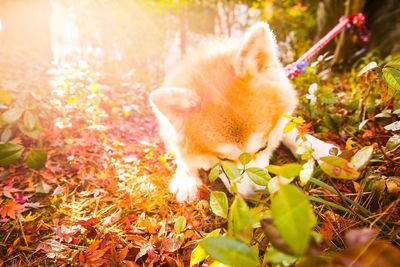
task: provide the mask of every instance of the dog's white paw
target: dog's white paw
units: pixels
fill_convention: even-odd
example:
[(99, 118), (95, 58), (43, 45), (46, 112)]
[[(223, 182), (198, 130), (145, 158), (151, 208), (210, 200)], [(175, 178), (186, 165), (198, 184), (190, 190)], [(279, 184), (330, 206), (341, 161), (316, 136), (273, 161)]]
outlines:
[(177, 172), (174, 176), (169, 185), (169, 189), (171, 193), (175, 194), (178, 202), (186, 202), (193, 201), (197, 196), (199, 183), (197, 178), (186, 174), (181, 172)]

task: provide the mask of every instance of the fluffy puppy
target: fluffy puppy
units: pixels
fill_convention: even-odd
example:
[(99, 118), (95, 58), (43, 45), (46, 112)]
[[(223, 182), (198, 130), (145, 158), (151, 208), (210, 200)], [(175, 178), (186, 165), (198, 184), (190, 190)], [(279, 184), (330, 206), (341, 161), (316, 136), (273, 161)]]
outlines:
[[(210, 40), (195, 49), (167, 75), (161, 87), (150, 94), (151, 106), (159, 121), (161, 135), (166, 145), (174, 154), (176, 159), (177, 169), (170, 184), (170, 191), (176, 195), (178, 201), (192, 201), (196, 196), (200, 182), (198, 169), (208, 170), (219, 160), (229, 160), (241, 167), (237, 160), (240, 154), (246, 152), (251, 154), (253, 159), (248, 167), (266, 167), (269, 163), (269, 158), (281, 141), (295, 153), (298, 143), (296, 129), (285, 135), (283, 129), (287, 121), (282, 115), (291, 115), (295, 109), (297, 102), (296, 94), (279, 61), (276, 41), (267, 23), (258, 23), (247, 31), (243, 40), (221, 39)], [(307, 139), (313, 145), (315, 157), (329, 155), (329, 151), (333, 146), (308, 135)], [(260, 188), (245, 176), (237, 187), (240, 194), (247, 196)], [(224, 181), (227, 186), (226, 177), (220, 177)]]

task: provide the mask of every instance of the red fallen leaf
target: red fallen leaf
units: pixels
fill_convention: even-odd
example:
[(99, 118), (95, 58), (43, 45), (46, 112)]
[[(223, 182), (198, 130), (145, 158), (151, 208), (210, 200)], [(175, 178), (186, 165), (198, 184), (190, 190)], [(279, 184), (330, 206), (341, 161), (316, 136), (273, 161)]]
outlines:
[(59, 240), (69, 243), (73, 241), (73, 238), (72, 238), (75, 234), (79, 232), (79, 230), (78, 229), (74, 229), (70, 227), (68, 227), (64, 225), (59, 225), (55, 231), (54, 231), (56, 235), (61, 239)]
[(363, 133), (362, 138), (367, 139), (365, 138), (369, 138), (374, 137), (375, 134), (374, 131), (370, 130), (367, 130)]
[(120, 252), (118, 256), (119, 261), (123, 261), (126, 257), (129, 251), (129, 247), (127, 246), (125, 246)]
[(150, 250), (154, 250), (153, 249), (152, 245), (148, 244), (147, 244), (141, 243), (143, 244), (139, 244), (140, 250), (137, 254), (135, 258), (135, 263), (139, 259), (147, 254)]
[(80, 252), (79, 255), (79, 261), (82, 266), (85, 262), (85, 257), (83, 252)]
[(335, 256), (340, 263), (346, 266), (359, 267), (397, 267), (399, 262), (400, 254), (400, 250), (387, 241), (379, 240), (378, 241), (374, 240), (366, 243), (352, 248), (347, 249)]
[(360, 229), (353, 229), (347, 232), (345, 235), (346, 244), (347, 244), (349, 248), (352, 248), (369, 242), (374, 239), (378, 232), (374, 229), (364, 228)]
[(23, 208), (23, 206), (21, 205), (16, 201), (12, 199), (5, 204), (0, 207), (0, 214), (4, 220), (7, 216), (13, 219), (17, 218), (16, 217), (16, 213), (20, 212)]
[(179, 240), (174, 239), (170, 238), (166, 238), (161, 244), (161, 249), (162, 249), (168, 252), (174, 252), (180, 248), (182, 244)]
[(100, 221), (96, 218), (91, 218), (87, 220), (81, 220), (77, 222), (74, 223), (74, 225), (80, 225), (85, 228), (88, 232), (87, 237), (92, 238), (96, 236), (97, 235), (97, 231), (95, 227)]
[(64, 249), (64, 245), (57, 241), (52, 239), (47, 239), (39, 244), (36, 249), (36, 252), (40, 250), (44, 251), (46, 253), (51, 253), (58, 252)]
[[(183, 267), (184, 265), (183, 261), (179, 258), (179, 257), (178, 255), (178, 259), (176, 259), (167, 255), (165, 255), (165, 259), (170, 267)], [(195, 265), (193, 266), (197, 266), (199, 265)]]
[(8, 186), (4, 186), (0, 192), (0, 196), (3, 195), (7, 197), (8, 198), (13, 199), (12, 193), (20, 192), (22, 190), (14, 188), (13, 189), (12, 185), (6, 185)]
[(320, 230), (320, 234), (324, 237), (324, 240), (331, 241), (333, 238), (334, 227), (332, 223), (328, 220), (325, 220)]
[(24, 209), (38, 209), (36, 208), (44, 207), (45, 205), (39, 202), (27, 202), (22, 205)]
[(125, 230), (129, 230), (133, 229), (132, 224), (131, 226), (131, 222), (137, 219), (137, 216), (129, 216), (127, 217), (122, 220), (125, 226), (124, 227)]
[(336, 183), (336, 185), (339, 191), (343, 193), (352, 193), (354, 192), (352, 188), (349, 188), (353, 185), (352, 184), (340, 182)]
[(14, 165), (10, 165), (9, 167), (8, 165), (8, 171), (11, 173), (15, 173), (16, 171), (16, 167)]
[(48, 170), (44, 170), (46, 171), (43, 171), (40, 173), (43, 178), (48, 182), (54, 183), (55, 182), (54, 179), (54, 174)]
[(120, 265), (123, 267), (140, 267), (139, 265), (132, 261), (126, 261), (126, 260)]
[(57, 166), (51, 166), (53, 167), (49, 167), (49, 170), (54, 174), (59, 173), (63, 173), (63, 169), (61, 167)]
[(87, 220), (80, 220), (74, 223), (74, 225), (80, 225), (87, 229), (88, 230), (92, 230), (94, 226), (98, 224), (100, 221), (99, 219), (95, 218), (91, 218)]
[(15, 200), (20, 204), (24, 204), (29, 198), (28, 196), (25, 196), (19, 193), (18, 192), (15, 196)]
[(130, 207), (134, 201), (132, 198), (130, 193), (124, 193), (124, 194), (120, 199), (119, 206), (123, 208), (124, 207)]
[(108, 250), (109, 250), (111, 245), (109, 244), (103, 248), (100, 248), (101, 240), (94, 240), (92, 244), (90, 245), (85, 253), (80, 255), (80, 259), (81, 263), (85, 263), (85, 266), (101, 266), (106, 263), (107, 260), (103, 257)]
[(207, 195), (208, 189), (206, 185), (202, 184), (199, 188), (197, 196), (197, 199), (202, 200), (200, 199), (205, 199)]
[(159, 261), (160, 256), (156, 254), (155, 250), (151, 248), (152, 249), (148, 250), (147, 254), (148, 256), (148, 260), (147, 258), (146, 262), (150, 260), (151, 262), (156, 263)]
[(68, 189), (68, 188), (61, 186), (56, 186), (58, 187), (54, 190), (52, 195), (54, 196), (58, 196), (67, 194), (69, 190)]

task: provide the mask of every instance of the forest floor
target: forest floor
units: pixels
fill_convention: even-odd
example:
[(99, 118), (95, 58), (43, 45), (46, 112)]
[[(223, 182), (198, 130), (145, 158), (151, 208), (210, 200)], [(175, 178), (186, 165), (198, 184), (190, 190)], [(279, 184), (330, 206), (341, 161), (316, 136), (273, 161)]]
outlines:
[[(146, 89), (131, 79), (117, 85), (85, 66), (62, 66), (40, 80), (4, 74), (0, 81), (2, 112), (10, 111), (8, 121), (3, 123), (2, 141), (23, 146), (20, 158), (11, 164), (0, 169), (0, 266), (189, 266), (191, 253), (199, 240), (216, 228), (227, 229), (227, 220), (212, 213), (207, 195), (209, 188), (205, 186), (200, 200), (190, 203), (178, 203), (167, 188), (175, 167), (172, 156), (166, 152), (158, 135), (157, 124), (147, 105)], [(374, 154), (367, 170), (363, 170), (359, 180), (335, 180), (325, 177), (320, 171), (316, 174), (340, 192), (335, 193), (315, 184), (309, 184), (305, 191), (323, 201), (314, 203), (314, 211), (318, 217), (318, 231), (324, 240), (323, 251), (330, 252), (346, 248), (344, 234), (349, 229), (367, 227), (378, 229), (379, 237), (394, 244), (399, 243), (400, 214), (398, 209), (400, 186), (399, 150), (397, 144), (387, 145), (388, 140), (393, 134), (383, 128), (398, 119), (397, 115), (386, 112), (382, 121), (373, 117), (392, 107), (395, 100), (380, 101), (375, 109), (365, 109), (368, 103), (354, 102), (362, 97), (354, 90), (360, 90), (363, 83), (350, 72), (334, 82), (320, 81), (315, 73), (311, 72), (298, 80), (300, 94), (313, 96), (308, 87), (314, 82), (319, 83), (321, 104), (313, 115), (310, 108), (300, 108), (299, 114), (315, 124), (303, 128), (322, 133), (318, 137), (337, 143), (345, 151), (357, 151), (365, 146), (374, 145)], [(280, 148), (273, 162), (279, 164), (297, 160)], [(28, 154), (33, 150), (47, 151), (45, 162)], [(362, 119), (370, 119), (363, 130), (357, 130)], [(383, 94), (376, 91), (373, 95), (374, 101)], [(353, 204), (345, 203), (343, 195), (352, 200)], [(325, 105), (334, 105), (335, 111), (327, 109)], [(378, 87), (388, 89), (381, 82), (376, 82)], [(261, 240), (259, 244), (267, 244), (268, 240)], [(339, 101), (342, 96), (347, 102)]]

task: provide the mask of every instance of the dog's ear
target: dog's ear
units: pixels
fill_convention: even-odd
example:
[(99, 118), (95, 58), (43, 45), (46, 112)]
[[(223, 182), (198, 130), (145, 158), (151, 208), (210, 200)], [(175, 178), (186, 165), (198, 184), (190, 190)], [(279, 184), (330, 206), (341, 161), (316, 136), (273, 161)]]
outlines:
[(191, 113), (196, 110), (199, 106), (200, 101), (198, 95), (193, 91), (186, 88), (174, 87), (163, 87), (158, 89), (157, 89), (150, 94), (150, 103), (154, 111), (159, 112), (169, 120), (171, 124), (174, 124), (174, 121), (181, 120)]
[(244, 40), (241, 45), (237, 57), (235, 64), (235, 74), (240, 77), (245, 77), (249, 75), (255, 75), (263, 71), (268, 66), (275, 66), (279, 64), (277, 48), (275, 37), (270, 29), (268, 23), (260, 22), (253, 26), (246, 32)]

